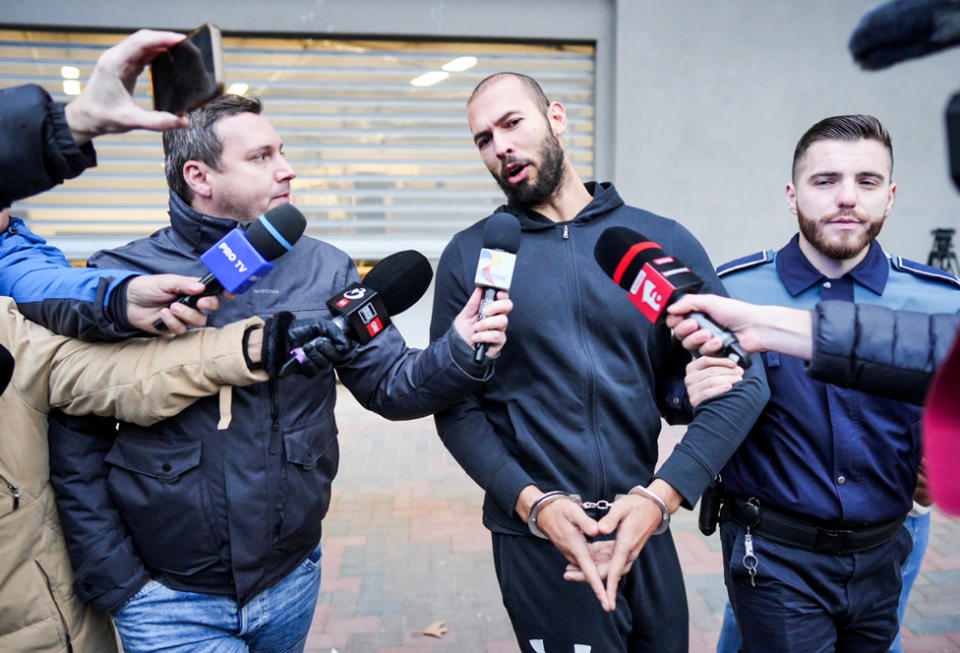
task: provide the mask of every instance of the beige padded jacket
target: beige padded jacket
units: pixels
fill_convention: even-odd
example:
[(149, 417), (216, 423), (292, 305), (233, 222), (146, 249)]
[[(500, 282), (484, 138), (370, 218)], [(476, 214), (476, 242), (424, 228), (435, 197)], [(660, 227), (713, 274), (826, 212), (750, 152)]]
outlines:
[(216, 329), (199, 329), (177, 338), (139, 338), (117, 343), (85, 343), (57, 335), (23, 318), (10, 298), (0, 298), (0, 342), (16, 359), (13, 379), (0, 397), (0, 651), (102, 653), (117, 651), (110, 620), (78, 601), (72, 591), (73, 577), (48, 475), (47, 414), (52, 407), (73, 414), (113, 415), (125, 421), (148, 425), (177, 413), (198, 399), (228, 387), (266, 380), (266, 372), (248, 370), (242, 353), (242, 336), (246, 327), (263, 324), (257, 317)]

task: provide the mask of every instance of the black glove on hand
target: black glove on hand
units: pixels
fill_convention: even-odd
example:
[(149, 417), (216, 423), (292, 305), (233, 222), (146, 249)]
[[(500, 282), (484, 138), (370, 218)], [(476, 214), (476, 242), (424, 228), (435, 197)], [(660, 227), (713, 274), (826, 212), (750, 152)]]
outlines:
[(277, 375), (282, 365), (290, 356), (290, 351), (293, 347), (289, 342), (287, 332), (290, 325), (293, 321), (294, 315), (286, 311), (277, 313), (274, 317), (267, 319), (263, 328), (263, 339), (260, 368), (265, 369), (273, 377)]
[(277, 375), (282, 378), (294, 372), (298, 372), (311, 379), (323, 368), (340, 363), (356, 346), (332, 320), (318, 318), (291, 321), (286, 328), (288, 340), (288, 352), (297, 351), (292, 357), (288, 355), (278, 370)]

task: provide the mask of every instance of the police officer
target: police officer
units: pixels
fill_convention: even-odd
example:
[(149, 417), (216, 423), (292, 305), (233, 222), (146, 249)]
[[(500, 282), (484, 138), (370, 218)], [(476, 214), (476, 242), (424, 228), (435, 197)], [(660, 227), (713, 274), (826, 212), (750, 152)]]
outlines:
[[(887, 651), (898, 632), (898, 606), (904, 585), (901, 569), (916, 542), (917, 563), (922, 558), (929, 516), (911, 522), (911, 532), (902, 526), (912, 508), (920, 458), (919, 437), (920, 407), (814, 381), (804, 373), (803, 360), (766, 351), (763, 355), (772, 398), (747, 439), (722, 472), (727, 497), (720, 516), (725, 579), (745, 651)], [(786, 200), (799, 222), (799, 233), (780, 251), (767, 250), (723, 265), (717, 270), (732, 297), (752, 302), (810, 309), (820, 300), (856, 301), (924, 312), (960, 311), (960, 281), (946, 272), (886, 254), (875, 239), (892, 208), (897, 187), (892, 181), (892, 149), (889, 135), (877, 119), (866, 114), (826, 118), (809, 129), (797, 144)], [(703, 357), (690, 364), (687, 385), (693, 404), (710, 399), (735, 383), (739, 373), (726, 359)], [(725, 636), (736, 626), (728, 619)]]

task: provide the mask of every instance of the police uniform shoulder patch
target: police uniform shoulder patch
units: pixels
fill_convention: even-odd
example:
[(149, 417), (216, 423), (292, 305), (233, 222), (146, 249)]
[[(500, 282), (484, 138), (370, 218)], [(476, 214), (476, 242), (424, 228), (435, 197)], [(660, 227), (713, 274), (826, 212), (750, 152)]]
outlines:
[(764, 250), (753, 254), (733, 260), (719, 266), (716, 271), (720, 278), (731, 273), (774, 261), (776, 255), (774, 250)]
[(943, 269), (927, 265), (898, 256), (891, 255), (890, 258), (891, 265), (895, 270), (911, 274), (918, 277), (930, 280), (943, 282), (949, 284), (954, 287), (960, 289), (960, 279)]

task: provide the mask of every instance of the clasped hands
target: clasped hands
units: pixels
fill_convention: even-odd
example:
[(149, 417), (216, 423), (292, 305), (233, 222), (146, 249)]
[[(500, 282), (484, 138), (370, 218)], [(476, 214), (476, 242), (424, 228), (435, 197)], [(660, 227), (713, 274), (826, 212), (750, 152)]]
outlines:
[[(659, 526), (663, 516), (660, 507), (653, 501), (641, 495), (627, 494), (614, 501), (606, 515), (597, 520), (590, 518), (580, 505), (569, 499), (556, 500), (543, 507), (536, 518), (538, 527), (562, 553), (569, 563), (563, 574), (564, 580), (588, 583), (605, 612), (615, 610), (617, 588), (621, 577), (627, 573), (649, 538)], [(662, 498), (672, 511), (679, 505), (680, 497), (670, 485), (656, 478), (648, 488)], [(517, 512), (526, 520), (528, 511), (521, 512), (523, 504), (530, 505), (541, 493), (532, 485), (521, 491)], [(615, 534), (614, 539), (590, 539)]]

